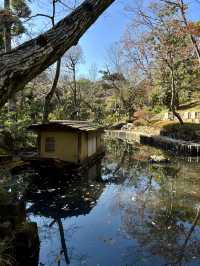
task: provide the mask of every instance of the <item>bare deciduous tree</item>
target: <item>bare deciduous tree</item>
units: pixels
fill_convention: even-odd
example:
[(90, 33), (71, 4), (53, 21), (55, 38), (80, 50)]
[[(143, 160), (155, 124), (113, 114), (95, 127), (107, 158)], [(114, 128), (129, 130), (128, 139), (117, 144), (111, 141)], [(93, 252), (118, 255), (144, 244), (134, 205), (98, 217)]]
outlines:
[(83, 62), (83, 55), (82, 48), (78, 45), (73, 47), (66, 53), (66, 54), (64, 58), (64, 65), (67, 70), (67, 79), (70, 89), (72, 93), (73, 97), (72, 96), (73, 101), (72, 106), (73, 104), (72, 116), (71, 114), (72, 119), (78, 119), (80, 114), (80, 98), (81, 94), (80, 93), (80, 89), (77, 83), (77, 75), (78, 65)]

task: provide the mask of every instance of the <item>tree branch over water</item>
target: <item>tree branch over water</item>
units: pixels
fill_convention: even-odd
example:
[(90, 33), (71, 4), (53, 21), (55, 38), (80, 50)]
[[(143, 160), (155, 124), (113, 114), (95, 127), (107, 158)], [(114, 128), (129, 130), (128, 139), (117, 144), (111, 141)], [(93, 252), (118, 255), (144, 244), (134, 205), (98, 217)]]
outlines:
[(115, 0), (85, 0), (81, 5), (74, 10), (71, 14), (67, 16), (59, 22), (52, 28), (46, 32), (14, 49), (8, 53), (0, 54), (0, 107), (2, 107), (12, 95), (18, 91), (23, 90), (24, 86), (47, 68), (58, 60), (68, 49), (74, 45), (76, 45), (81, 37), (86, 31), (97, 19)]

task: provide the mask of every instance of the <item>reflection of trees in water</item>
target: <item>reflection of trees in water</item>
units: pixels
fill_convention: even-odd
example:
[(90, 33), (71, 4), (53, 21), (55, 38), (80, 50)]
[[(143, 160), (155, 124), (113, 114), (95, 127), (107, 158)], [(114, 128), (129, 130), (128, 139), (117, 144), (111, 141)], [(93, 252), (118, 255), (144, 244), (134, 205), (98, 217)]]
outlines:
[[(194, 220), (194, 221), (191, 226), (190, 230), (189, 230), (184, 242), (181, 248), (177, 258), (175, 262), (166, 264), (167, 265), (182, 265), (182, 263), (185, 258), (185, 253), (186, 253), (188, 248), (188, 244), (196, 227), (199, 221), (200, 217), (200, 209), (198, 209), (197, 212), (197, 214)], [(195, 245), (192, 245), (192, 249), (196, 249), (196, 247), (198, 248), (198, 250), (196, 250), (197, 254), (199, 254), (200, 249), (199, 245), (196, 246), (196, 243), (195, 244)], [(193, 253), (192, 255), (192, 259), (194, 257)], [(190, 245), (189, 248), (191, 248)]]
[(63, 182), (56, 182), (56, 179), (60, 180), (60, 177), (53, 176), (50, 180), (53, 178), (54, 182), (48, 182), (49, 176), (46, 179), (45, 176), (40, 176), (34, 186), (31, 187), (29, 192), (27, 196), (27, 200), (33, 204), (28, 208), (27, 212), (35, 215), (39, 215), (48, 219), (46, 220), (52, 219), (49, 225), (47, 226), (49, 230), (55, 224), (57, 224), (57, 229), (59, 233), (60, 237), (61, 245), (61, 250), (57, 252), (56, 259), (58, 266), (61, 264), (61, 260), (64, 256), (65, 264), (70, 264), (70, 260), (81, 260), (87, 256), (80, 256), (80, 254), (76, 254), (73, 249), (68, 250), (66, 240), (66, 230), (63, 225), (63, 220), (70, 217), (89, 214), (90, 212), (96, 204), (97, 201), (103, 191), (105, 185), (101, 179), (100, 181), (100, 173), (101, 169), (98, 164), (89, 169), (87, 173), (83, 174), (83, 176), (77, 176), (72, 179), (64, 179)]
[(113, 140), (111, 139), (106, 141), (106, 146), (107, 150), (106, 159), (113, 161), (120, 162), (125, 152), (128, 157), (126, 158), (128, 164), (129, 162), (130, 164), (130, 160), (127, 160), (131, 156), (132, 156), (136, 148), (134, 148), (134, 146), (120, 140)]
[(169, 262), (167, 265), (181, 265), (194, 259), (200, 259), (200, 213), (193, 207), (200, 204), (196, 193), (200, 188), (195, 179), (200, 175), (198, 169), (190, 169), (191, 165), (187, 165), (180, 162), (170, 165), (165, 166), (161, 165), (153, 165), (140, 161), (133, 160), (132, 154), (137, 153), (137, 149), (130, 149), (128, 144), (120, 144), (113, 141), (110, 145), (110, 154), (114, 148), (114, 156), (108, 156), (107, 171), (111, 177), (109, 181), (119, 184), (114, 203), (110, 207), (121, 209), (122, 222), (123, 226), (122, 231), (125, 231), (128, 236), (138, 241), (138, 248), (140, 253), (147, 254), (146, 252), (150, 252), (151, 256), (158, 256)]
[[(61, 253), (65, 254), (64, 255), (65, 260), (66, 264), (70, 264), (70, 260), (69, 257), (67, 247), (65, 240), (65, 238), (63, 226), (61, 218), (58, 217), (57, 220), (59, 230), (61, 242), (62, 249)], [(60, 261), (58, 264), (59, 264), (58, 266), (60, 265)]]
[[(165, 265), (183, 265), (185, 261), (190, 261), (195, 257), (200, 258), (200, 230), (199, 226), (200, 222), (198, 213), (194, 210), (193, 205), (199, 203), (199, 198), (190, 192), (199, 191), (199, 185), (187, 176), (188, 167), (180, 165), (169, 165), (165, 167), (161, 165), (153, 165), (146, 162), (133, 159), (133, 154), (138, 151), (131, 145), (112, 142), (108, 145), (108, 153), (103, 164), (103, 175), (106, 181), (112, 183), (115, 188), (114, 195), (111, 202), (108, 203), (113, 210), (121, 213), (122, 225), (122, 229), (129, 237), (137, 240), (138, 244), (138, 251), (146, 256), (147, 252), (154, 256), (159, 256), (169, 263)], [(56, 187), (49, 187), (42, 181), (43, 186), (38, 194), (39, 187), (36, 187), (29, 199), (33, 204), (29, 210), (33, 213), (38, 214), (52, 219), (51, 223), (56, 224), (56, 230), (59, 230), (61, 242), (61, 251), (57, 251), (58, 265), (61, 263), (61, 258), (65, 257), (66, 265), (71, 259), (81, 260), (84, 258), (74, 250), (67, 248), (67, 244), (66, 239), (70, 239), (66, 233), (67, 229), (63, 227), (64, 218), (81, 215), (88, 215), (95, 205), (103, 190), (105, 185), (99, 178), (102, 175), (98, 174), (98, 180), (85, 177), (81, 178), (74, 178), (72, 182), (68, 180)], [(90, 176), (94, 176), (93, 172)]]
[[(45, 252), (45, 261), (40, 260), (40, 265), (45, 266), (57, 266), (70, 264), (75, 261), (80, 262), (84, 259), (85, 261), (88, 255), (84, 254), (78, 254), (75, 248), (69, 245), (69, 241), (73, 238), (74, 234), (81, 228), (74, 223), (70, 223), (67, 227), (65, 223), (65, 219), (56, 220), (39, 215), (39, 225), (38, 223), (39, 230), (40, 240), (43, 245), (44, 243), (44, 250), (41, 250), (42, 253)], [(55, 240), (58, 241), (58, 246), (53, 244)], [(60, 246), (59, 244), (60, 241)]]
[(119, 140), (107, 140), (107, 153), (103, 166), (103, 176), (110, 182), (117, 184), (123, 183), (126, 179), (127, 184), (129, 182), (135, 182), (136, 176), (138, 177), (142, 174), (146, 175), (146, 169), (144, 165), (146, 166), (146, 162), (138, 161), (132, 159), (133, 154), (137, 152), (138, 148), (136, 148), (132, 145), (121, 141)]
[[(200, 238), (198, 234), (200, 230), (198, 225), (200, 224), (199, 217), (199, 213), (194, 219), (195, 211), (191, 209), (190, 202), (188, 207), (187, 204), (188, 202), (179, 197), (179, 193), (177, 193), (179, 186), (179, 181), (177, 176), (181, 169), (159, 169), (152, 171), (151, 167), (151, 174), (149, 178), (145, 177), (140, 177), (144, 180), (143, 184), (147, 184), (149, 179), (149, 185), (143, 188), (145, 189), (132, 190), (134, 196), (131, 201), (120, 204), (123, 209), (122, 218), (123, 228), (130, 238), (137, 239), (140, 249), (144, 249), (152, 254), (152, 256), (160, 256), (171, 263), (167, 265), (182, 265), (183, 262), (191, 260), (195, 257), (200, 259)], [(138, 183), (142, 183), (140, 179)], [(142, 187), (139, 184), (138, 187)]]

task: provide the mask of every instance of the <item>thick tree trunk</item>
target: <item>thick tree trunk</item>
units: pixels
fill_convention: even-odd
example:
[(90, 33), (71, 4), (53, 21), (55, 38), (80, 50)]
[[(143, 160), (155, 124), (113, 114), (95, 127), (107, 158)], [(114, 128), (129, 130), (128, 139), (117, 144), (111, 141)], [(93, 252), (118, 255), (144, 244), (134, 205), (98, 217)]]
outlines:
[(77, 44), (80, 38), (86, 31), (97, 19), (115, 0), (86, 0), (69, 15), (62, 20), (51, 29), (45, 33), (25, 43), (8, 53), (2, 54), (0, 56), (0, 107), (2, 107), (11, 96), (18, 91), (23, 89), (26, 84), (47, 68), (54, 63), (71, 47)]
[(43, 115), (43, 123), (48, 122), (48, 118), (50, 111), (50, 104), (53, 97), (56, 91), (58, 82), (59, 80), (61, 65), (61, 60), (60, 58), (57, 62), (56, 69), (56, 71), (52, 87), (51, 88), (51, 89), (45, 98), (44, 110)]

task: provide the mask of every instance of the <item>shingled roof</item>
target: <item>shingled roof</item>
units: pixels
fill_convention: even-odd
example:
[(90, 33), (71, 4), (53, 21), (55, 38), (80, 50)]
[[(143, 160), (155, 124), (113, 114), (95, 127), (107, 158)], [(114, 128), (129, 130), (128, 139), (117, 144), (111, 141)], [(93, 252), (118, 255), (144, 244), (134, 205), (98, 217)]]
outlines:
[(66, 120), (52, 120), (48, 122), (40, 124), (34, 124), (32, 125), (27, 129), (35, 131), (48, 130), (62, 130), (81, 131), (90, 132), (99, 131), (103, 131), (104, 129), (104, 128), (99, 126), (92, 122), (88, 121), (84, 121)]

